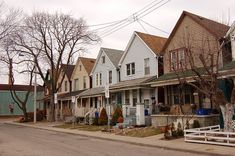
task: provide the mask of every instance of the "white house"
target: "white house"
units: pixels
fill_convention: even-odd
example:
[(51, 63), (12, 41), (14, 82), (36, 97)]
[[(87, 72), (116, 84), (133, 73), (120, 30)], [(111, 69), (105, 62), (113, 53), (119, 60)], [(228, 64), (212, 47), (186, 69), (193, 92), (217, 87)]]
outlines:
[[(101, 48), (98, 55), (95, 63), (93, 68), (91, 72), (92, 80), (92, 88), (89, 89), (81, 93), (79, 96), (81, 100), (86, 99), (91, 103), (90, 107), (93, 108), (98, 108), (105, 107), (106, 102), (107, 102), (104, 95), (104, 89), (105, 85), (110, 85), (115, 84), (118, 82), (120, 78), (118, 70), (118, 63), (123, 53), (123, 51), (114, 49), (102, 48)], [(112, 101), (112, 97), (110, 97), (109, 100)], [(114, 97), (115, 99), (116, 101), (116, 97)]]
[(123, 111), (124, 115), (135, 115), (135, 109), (137, 103), (144, 103), (146, 108), (150, 108), (150, 114), (152, 109), (152, 104), (154, 104), (158, 98), (158, 94), (157, 90), (151, 88), (150, 86), (145, 83), (152, 79), (150, 78), (157, 77), (161, 73), (162, 69), (160, 54), (161, 49), (166, 41), (166, 38), (152, 35), (139, 32), (134, 32), (119, 62), (120, 74), (120, 82), (111, 86), (110, 87), (110, 91), (121, 95), (121, 101), (120, 101), (123, 106)]

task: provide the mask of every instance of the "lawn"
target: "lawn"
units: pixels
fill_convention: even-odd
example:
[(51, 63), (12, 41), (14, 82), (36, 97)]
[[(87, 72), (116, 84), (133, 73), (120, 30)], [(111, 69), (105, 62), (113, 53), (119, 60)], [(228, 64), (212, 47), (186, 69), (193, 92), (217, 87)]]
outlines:
[(87, 131), (100, 131), (108, 127), (106, 126), (100, 126), (92, 125), (78, 124), (72, 125), (74, 124), (65, 124), (56, 126), (54, 126), (58, 128), (71, 129), (75, 129)]
[(141, 128), (125, 129), (122, 131), (123, 132), (118, 134), (120, 135), (135, 137), (146, 137), (160, 134), (161, 133), (160, 129), (159, 129), (152, 127), (143, 127), (145, 128)]

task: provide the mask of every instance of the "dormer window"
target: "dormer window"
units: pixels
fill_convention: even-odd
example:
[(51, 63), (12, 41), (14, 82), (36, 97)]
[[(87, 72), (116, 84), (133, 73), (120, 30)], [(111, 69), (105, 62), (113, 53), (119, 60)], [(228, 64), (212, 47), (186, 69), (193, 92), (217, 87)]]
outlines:
[(82, 66), (80, 64), (79, 66), (79, 71), (83, 70), (82, 69)]
[(102, 62), (104, 65), (105, 61), (105, 56), (102, 56)]
[(171, 51), (170, 52), (170, 59), (171, 71), (179, 70), (183, 68), (184, 68), (185, 64), (185, 56), (186, 48), (182, 48), (178, 49), (175, 50)]

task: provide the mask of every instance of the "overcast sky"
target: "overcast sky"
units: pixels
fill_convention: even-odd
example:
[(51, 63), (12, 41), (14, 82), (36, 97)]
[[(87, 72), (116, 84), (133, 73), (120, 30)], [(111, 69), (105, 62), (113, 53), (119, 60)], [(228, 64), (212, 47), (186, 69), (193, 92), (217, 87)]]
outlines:
[[(102, 38), (102, 43), (96, 46), (89, 48), (85, 56), (90, 57), (96, 57), (99, 51), (99, 47), (104, 47), (117, 49), (124, 50), (134, 30), (135, 31), (139, 31), (156, 35), (161, 36), (168, 37), (168, 34), (160, 31), (151, 27), (145, 23), (140, 20), (142, 20), (152, 25), (165, 31), (170, 33), (177, 21), (179, 17), (183, 10), (184, 10), (209, 18), (213, 19), (218, 20), (228, 21), (228, 17), (230, 17), (230, 24), (235, 20), (235, 0), (171, 0), (170, 2), (163, 6), (157, 9), (139, 20), (139, 22), (135, 22), (106, 37)], [(29, 14), (37, 10), (42, 11), (47, 11), (51, 13), (57, 11), (70, 14), (75, 18), (79, 18), (82, 17), (86, 20), (88, 25), (92, 25), (97, 24), (110, 22), (123, 19), (129, 17), (134, 13), (138, 11), (148, 4), (155, 0), (5, 0), (5, 2), (8, 6), (16, 8), (21, 8), (25, 12)], [(5, 83), (7, 82), (7, 77), (0, 76), (1, 81)], [(25, 82), (19, 79), (17, 82), (23, 83)], [(103, 35), (100, 30), (99, 35)]]

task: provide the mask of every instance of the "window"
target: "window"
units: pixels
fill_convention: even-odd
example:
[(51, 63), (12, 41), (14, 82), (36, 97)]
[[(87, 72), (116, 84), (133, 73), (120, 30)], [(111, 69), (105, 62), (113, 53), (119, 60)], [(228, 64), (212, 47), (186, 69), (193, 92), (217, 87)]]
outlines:
[(109, 84), (113, 83), (112, 82), (112, 71), (109, 71)]
[(133, 97), (133, 105), (135, 108), (137, 101), (137, 90), (136, 89), (132, 91)]
[(83, 76), (83, 88), (86, 89), (87, 84), (86, 86), (87, 81), (86, 83), (87, 79), (86, 81), (86, 76)]
[(125, 93), (125, 104), (129, 104), (129, 90), (126, 90)]
[(101, 72), (99, 76), (101, 76), (99, 78), (99, 82), (101, 86), (102, 84), (102, 74)]
[(150, 58), (146, 58), (145, 60), (144, 58), (144, 69), (145, 75), (149, 75), (150, 73), (149, 59)]
[(96, 86), (100, 85), (98, 84), (99, 80), (99, 75), (100, 74), (96, 73)]
[(74, 79), (74, 91), (79, 90), (79, 80), (78, 79)]
[(171, 66), (171, 70), (178, 70), (183, 68), (185, 64), (185, 50), (187, 49), (183, 48), (182, 48), (175, 50), (171, 51), (170, 55), (170, 59), (171, 63), (170, 61)]
[(67, 81), (65, 81), (64, 88), (65, 86), (64, 90), (67, 91)]
[(126, 64), (126, 67), (127, 75), (131, 75), (135, 74), (135, 63), (129, 63), (131, 64)]
[(104, 65), (105, 61), (105, 56), (102, 56), (102, 62)]
[(83, 70), (82, 69), (82, 66), (80, 64), (79, 66), (79, 71)]

